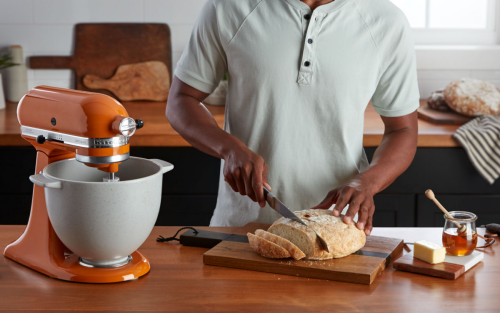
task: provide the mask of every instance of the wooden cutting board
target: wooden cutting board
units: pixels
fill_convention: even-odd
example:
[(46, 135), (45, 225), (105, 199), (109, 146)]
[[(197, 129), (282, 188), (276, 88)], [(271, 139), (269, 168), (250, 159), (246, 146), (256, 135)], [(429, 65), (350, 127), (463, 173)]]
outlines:
[(104, 79), (95, 75), (89, 74), (85, 75), (83, 79), (84, 85), (90, 89), (105, 89), (111, 91), (120, 101), (146, 100), (159, 101), (166, 101), (168, 97), (170, 82), (170, 77), (168, 69), (163, 62), (154, 61), (123, 65), (119, 66), (115, 74), (109, 79)]
[(411, 272), (419, 274), (437, 277), (452, 280), (456, 279), (482, 260), (484, 256), (483, 252), (474, 251), (471, 255), (467, 256), (459, 257), (446, 255), (444, 263), (434, 264), (430, 264), (413, 257), (413, 251), (397, 260), (393, 263), (393, 267), (399, 270)]
[(434, 110), (425, 105), (417, 109), (418, 117), (423, 120), (436, 124), (462, 125), (468, 122), (474, 118), (462, 115), (453, 111), (442, 111)]
[[(321, 279), (356, 283), (369, 285), (379, 276), (388, 264), (403, 250), (403, 239), (372, 236), (368, 236), (366, 244), (361, 250), (344, 258), (321, 261), (298, 260), (288, 259), (268, 259), (259, 255), (250, 247), (248, 240), (234, 241), (223, 241), (205, 253), (203, 258), (204, 264), (264, 272)], [(265, 228), (260, 224), (260, 228), (267, 229), (269, 225)], [(257, 227), (249, 232), (254, 233)]]
[[(115, 72), (120, 65), (138, 63), (150, 61), (159, 61), (164, 63), (168, 69), (171, 82), (172, 68), (170, 30), (167, 24), (137, 23), (105, 23), (89, 24), (85, 23), (75, 25), (74, 40), (74, 56), (34, 56), (30, 58), (30, 67), (34, 69), (72, 69), (75, 73), (75, 89), (90, 91), (83, 83), (83, 77), (89, 73), (105, 79), (112, 77)], [(95, 90), (96, 91), (113, 96), (111, 92), (103, 89)]]

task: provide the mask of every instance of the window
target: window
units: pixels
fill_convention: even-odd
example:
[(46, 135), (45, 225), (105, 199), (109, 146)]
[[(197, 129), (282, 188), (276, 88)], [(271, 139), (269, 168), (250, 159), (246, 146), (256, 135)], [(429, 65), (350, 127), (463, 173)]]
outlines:
[(495, 26), (496, 12), (500, 5), (496, 5), (495, 0), (390, 0), (404, 12), (408, 19), (410, 24), (414, 30), (416, 44), (424, 44), (489, 45), (498, 43), (498, 38)]

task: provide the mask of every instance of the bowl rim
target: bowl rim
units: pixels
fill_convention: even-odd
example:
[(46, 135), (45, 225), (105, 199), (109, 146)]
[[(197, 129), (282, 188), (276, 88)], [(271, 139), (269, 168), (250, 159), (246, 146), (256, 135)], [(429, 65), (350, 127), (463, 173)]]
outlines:
[[(52, 163), (47, 165), (43, 170), (43, 175), (49, 178), (63, 182), (77, 183), (84, 184), (99, 184), (104, 183), (107, 185), (113, 186), (117, 184), (131, 183), (135, 183), (144, 180), (162, 173), (162, 166), (158, 163), (153, 160), (139, 157), (130, 156), (129, 159), (131, 158), (135, 159), (144, 160), (151, 162), (158, 166), (158, 170), (156, 173), (136, 179), (123, 181), (111, 182), (91, 182), (72, 180), (60, 178), (54, 176), (47, 173), (47, 168), (59, 163), (76, 161), (76, 162), (81, 163), (75, 159), (77, 158), (71, 158), (58, 161)], [(122, 161), (125, 162), (127, 161)]]

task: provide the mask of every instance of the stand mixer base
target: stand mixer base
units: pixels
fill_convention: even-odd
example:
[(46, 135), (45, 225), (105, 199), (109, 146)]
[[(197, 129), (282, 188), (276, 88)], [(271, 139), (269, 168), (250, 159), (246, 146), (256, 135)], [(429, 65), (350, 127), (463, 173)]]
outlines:
[(133, 259), (131, 255), (128, 255), (128, 256), (119, 260), (115, 262), (109, 263), (99, 263), (90, 261), (80, 257), (79, 260), (79, 264), (86, 267), (97, 268), (105, 268), (120, 267), (125, 265), (131, 262)]

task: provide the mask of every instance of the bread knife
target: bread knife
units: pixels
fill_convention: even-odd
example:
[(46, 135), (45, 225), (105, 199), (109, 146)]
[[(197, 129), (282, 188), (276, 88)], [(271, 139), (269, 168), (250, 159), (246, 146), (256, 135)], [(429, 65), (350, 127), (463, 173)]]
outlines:
[(279, 200), (264, 186), (264, 196), (268, 204), (277, 212), (284, 217), (295, 221), (299, 223), (304, 225), (313, 231), (317, 236), (323, 248), (328, 252), (330, 252), (327, 244), (325, 240), (312, 228), (302, 220), (298, 217), (291, 211)]

